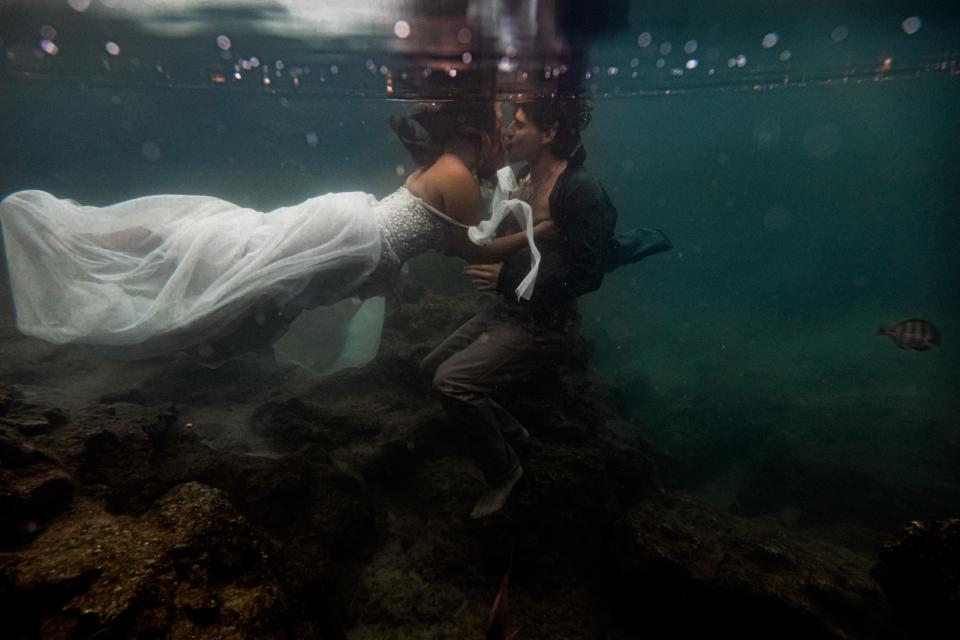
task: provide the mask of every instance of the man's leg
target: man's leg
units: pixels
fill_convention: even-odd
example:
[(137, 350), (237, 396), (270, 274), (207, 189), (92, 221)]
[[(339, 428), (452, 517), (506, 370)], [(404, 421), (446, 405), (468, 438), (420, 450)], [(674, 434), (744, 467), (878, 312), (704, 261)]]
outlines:
[(483, 331), (469, 345), (454, 353), (439, 365), (433, 379), (433, 387), (440, 395), (447, 414), (467, 431), (471, 440), (472, 452), (486, 479), (489, 489), (481, 498), (472, 513), (473, 517), (482, 517), (500, 509), (523, 472), (517, 454), (500, 432), (502, 428), (525, 432), (521, 424), (489, 396), (505, 385), (518, 383), (539, 371), (548, 360), (553, 347), (562, 342), (551, 335), (527, 330), (508, 320), (491, 319)]
[(462, 325), (424, 358), (419, 365), (420, 376), (426, 385), (431, 385), (436, 372), (440, 365), (454, 354), (466, 348), (489, 328), (495, 317), (491, 310), (487, 309), (473, 316)]

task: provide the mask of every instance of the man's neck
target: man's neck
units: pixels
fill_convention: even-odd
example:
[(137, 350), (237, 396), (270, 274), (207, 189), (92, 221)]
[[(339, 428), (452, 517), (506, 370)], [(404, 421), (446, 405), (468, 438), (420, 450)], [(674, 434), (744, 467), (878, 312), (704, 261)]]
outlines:
[(549, 152), (544, 151), (528, 163), (529, 174), (532, 182), (537, 183), (541, 183), (553, 175), (557, 175), (562, 171), (566, 164), (566, 160), (558, 159)]

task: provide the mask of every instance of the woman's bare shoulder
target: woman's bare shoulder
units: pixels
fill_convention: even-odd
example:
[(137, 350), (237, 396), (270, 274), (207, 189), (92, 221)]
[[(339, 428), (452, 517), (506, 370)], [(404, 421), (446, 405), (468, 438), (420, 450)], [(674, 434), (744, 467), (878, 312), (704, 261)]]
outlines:
[(454, 154), (444, 154), (428, 168), (407, 181), (407, 187), (413, 195), (419, 197), (432, 206), (442, 211), (455, 220), (470, 225), (479, 223), (481, 216), (482, 200), (478, 183), (469, 168)]
[(441, 175), (446, 179), (452, 178), (473, 180), (473, 174), (460, 158), (454, 154), (450, 153), (446, 153), (439, 158), (430, 168), (427, 173), (433, 173)]

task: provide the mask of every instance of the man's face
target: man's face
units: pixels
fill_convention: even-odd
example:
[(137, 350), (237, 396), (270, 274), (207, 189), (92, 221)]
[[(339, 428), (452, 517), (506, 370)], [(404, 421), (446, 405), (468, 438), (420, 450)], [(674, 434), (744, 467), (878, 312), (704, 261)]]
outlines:
[(551, 137), (547, 135), (532, 122), (527, 117), (522, 108), (519, 106), (515, 109), (512, 121), (504, 131), (504, 145), (506, 149), (509, 162), (522, 162), (529, 161), (540, 153), (543, 147), (550, 142)]

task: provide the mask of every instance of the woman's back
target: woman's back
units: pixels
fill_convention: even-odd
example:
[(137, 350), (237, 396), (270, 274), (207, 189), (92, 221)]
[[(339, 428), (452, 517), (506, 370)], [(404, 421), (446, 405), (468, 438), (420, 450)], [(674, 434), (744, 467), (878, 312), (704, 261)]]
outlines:
[(394, 257), (400, 264), (429, 250), (442, 248), (446, 242), (448, 223), (442, 219), (422, 200), (405, 187), (401, 188), (379, 201), (375, 207), (383, 233), (383, 238)]

